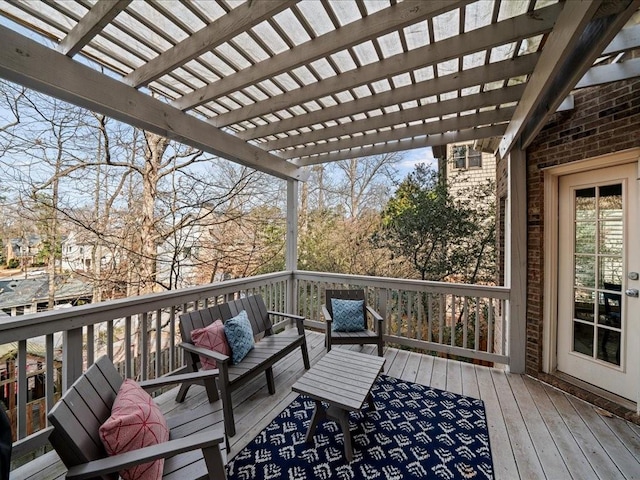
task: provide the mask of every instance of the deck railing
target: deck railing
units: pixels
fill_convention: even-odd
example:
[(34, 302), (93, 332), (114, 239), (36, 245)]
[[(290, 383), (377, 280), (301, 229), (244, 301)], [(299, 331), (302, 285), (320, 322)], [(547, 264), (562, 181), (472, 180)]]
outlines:
[(178, 317), (180, 313), (246, 295), (261, 293), (270, 309), (297, 313), (306, 316), (308, 328), (324, 328), (321, 310), (325, 288), (364, 288), (367, 292), (368, 303), (385, 318), (384, 340), (391, 345), (442, 353), (468, 359), (508, 364), (506, 337), (507, 322), (505, 305), (509, 298), (508, 288), (298, 271), (287, 271), (82, 306), (9, 318), (0, 322), (0, 347), (13, 345), (17, 354), (15, 360), (16, 381), (8, 391), (15, 430), (14, 459), (47, 443), (47, 428), (33, 433), (33, 400), (29, 385), (35, 375), (32, 363), (37, 363), (39, 379), (44, 386), (44, 401), (39, 401), (38, 418), (43, 419), (61, 393), (100, 355), (107, 354), (114, 360), (123, 375), (129, 378), (148, 379), (179, 370), (183, 364), (182, 352), (176, 346), (179, 341)]
[(384, 340), (395, 346), (413, 348), (446, 354), (468, 359), (505, 364), (509, 363), (506, 342), (507, 338), (506, 303), (509, 299), (509, 288), (503, 287), (459, 284), (425, 281), (297, 271), (295, 275), (298, 307), (298, 313), (312, 320), (322, 321), (321, 309), (324, 299), (324, 289), (363, 288), (367, 293), (367, 303), (380, 313), (385, 320)]

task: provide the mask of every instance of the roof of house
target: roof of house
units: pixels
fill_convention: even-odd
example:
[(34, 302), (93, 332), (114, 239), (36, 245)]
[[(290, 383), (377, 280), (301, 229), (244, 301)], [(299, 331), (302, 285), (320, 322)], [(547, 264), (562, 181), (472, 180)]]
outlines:
[[(45, 274), (41, 276), (33, 278), (0, 280), (0, 309), (9, 308), (46, 302), (48, 298), (49, 280), (49, 276)], [(66, 276), (58, 275), (56, 281), (55, 301), (57, 302), (79, 298), (85, 298), (92, 295), (92, 289), (91, 285), (78, 279)]]

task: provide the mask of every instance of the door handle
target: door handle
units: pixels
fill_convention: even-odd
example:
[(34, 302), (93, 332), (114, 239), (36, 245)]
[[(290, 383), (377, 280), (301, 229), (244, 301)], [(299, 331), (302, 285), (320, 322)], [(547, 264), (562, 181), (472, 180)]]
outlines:
[(639, 290), (637, 289), (626, 289), (625, 292), (626, 295), (630, 297), (639, 297)]

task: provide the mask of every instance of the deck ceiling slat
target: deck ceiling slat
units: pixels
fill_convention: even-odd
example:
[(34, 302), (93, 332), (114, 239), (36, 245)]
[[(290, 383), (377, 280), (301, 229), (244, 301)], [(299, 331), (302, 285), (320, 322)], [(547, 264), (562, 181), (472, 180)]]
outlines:
[[(561, 4), (556, 4), (537, 11), (537, 22), (531, 22), (528, 15), (519, 16), (505, 21), (509, 26), (491, 25), (465, 34), (453, 36), (439, 42), (432, 43), (421, 48), (370, 64), (358, 69), (328, 78), (320, 82), (311, 89), (302, 89), (284, 93), (259, 103), (221, 115), (211, 120), (218, 127), (229, 125), (276, 110), (308, 101), (312, 99), (338, 92), (367, 83), (372, 83), (396, 75), (420, 68), (428, 64), (438, 64), (471, 53), (501, 45), (514, 40), (520, 36), (528, 37), (550, 31), (558, 14), (562, 9)], [(308, 123), (315, 123), (312, 117)]]
[[(174, 118), (196, 118), (198, 135), (205, 131), (230, 147), (212, 149), (227, 158), (284, 177), (300, 178), (299, 166), (413, 148), (506, 133), (499, 152), (504, 156), (512, 146), (526, 144), (576, 84), (581, 87), (640, 75), (630, 52), (639, 49), (638, 0), (586, 0), (582, 2), (479, 0), (273, 0), (185, 2), (178, 0), (44, 0), (40, 2), (0, 0), (1, 25), (21, 35), (28, 29), (43, 37), (41, 44), (121, 84), (117, 90), (131, 102), (140, 95), (156, 95), (161, 103), (171, 105)], [(26, 82), (46, 93), (86, 106), (97, 105), (108, 111), (104, 93), (96, 90), (87, 99), (39, 77)], [(15, 79), (31, 69), (30, 65), (3, 65), (4, 78)], [(201, 145), (183, 133), (184, 126), (169, 125), (168, 136)], [(118, 115), (139, 126), (149, 122), (133, 111)], [(579, 82), (595, 61), (594, 73)], [(51, 69), (57, 69), (55, 54), (50, 56)], [(64, 72), (76, 71), (61, 63)], [(175, 115), (174, 110), (185, 112), (186, 116)]]

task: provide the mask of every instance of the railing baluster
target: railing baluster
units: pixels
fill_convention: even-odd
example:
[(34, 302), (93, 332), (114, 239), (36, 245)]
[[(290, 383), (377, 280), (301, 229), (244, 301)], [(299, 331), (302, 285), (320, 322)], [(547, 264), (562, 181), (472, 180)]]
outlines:
[(149, 361), (148, 357), (149, 353), (149, 343), (148, 320), (148, 313), (145, 312), (138, 316), (139, 328), (141, 335), (141, 340), (138, 346), (138, 352), (140, 360), (140, 376), (141, 380), (148, 380), (148, 371)]
[(445, 294), (439, 294), (439, 339), (438, 343), (442, 344), (444, 341), (444, 334), (445, 302)]
[(155, 335), (156, 343), (155, 341), (156, 355), (155, 378), (157, 378), (164, 374), (162, 363), (162, 358), (161, 354), (162, 350), (162, 310), (158, 309), (156, 312), (156, 322)]
[(17, 370), (18, 371), (17, 378), (17, 433), (18, 440), (27, 436), (26, 414), (27, 398), (28, 394), (27, 371), (27, 340), (20, 340), (18, 343)]
[(127, 316), (125, 320), (125, 374), (126, 378), (134, 378), (133, 354), (132, 351), (132, 316)]
[(177, 368), (175, 355), (175, 351), (176, 345), (175, 346), (176, 334), (176, 310), (175, 306), (171, 306), (170, 310), (169, 323), (169, 356), (168, 361), (169, 367), (169, 371), (173, 371)]
[(455, 347), (456, 343), (456, 328), (457, 324), (456, 301), (456, 296), (451, 294), (451, 316), (450, 339), (450, 345)]
[[(488, 332), (487, 347), (487, 352), (494, 352), (493, 339), (494, 334), (493, 315), (493, 303), (492, 299), (488, 299), (487, 306), (488, 304), (488, 311), (487, 328)], [(503, 353), (502, 351), (497, 353)], [(504, 331), (503, 336), (504, 338)]]
[(468, 348), (468, 297), (464, 295), (463, 300), (463, 329), (462, 348)]
[(480, 331), (481, 327), (480, 322), (481, 322), (480, 318), (481, 308), (480, 298), (475, 296), (475, 308), (474, 337), (474, 350), (481, 351), (480, 340)]
[(427, 293), (427, 303), (428, 311), (427, 315), (428, 327), (428, 332), (427, 341), (432, 343), (433, 339), (432, 331), (433, 327), (433, 307), (432, 303), (433, 301), (433, 297), (431, 293)]
[(113, 360), (114, 356), (113, 343), (114, 345), (114, 324), (113, 319), (107, 322), (106, 342), (107, 352), (108, 357)]
[(55, 403), (54, 394), (55, 396), (55, 382), (54, 375), (55, 377), (54, 352), (54, 334), (48, 334), (45, 338), (45, 352), (46, 357), (45, 360), (46, 364), (45, 367), (45, 387), (46, 407), (46, 411), (49, 412)]
[(95, 333), (94, 325), (87, 325), (86, 330), (86, 359), (87, 365), (92, 365), (94, 362), (95, 344), (94, 331)]

